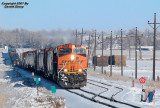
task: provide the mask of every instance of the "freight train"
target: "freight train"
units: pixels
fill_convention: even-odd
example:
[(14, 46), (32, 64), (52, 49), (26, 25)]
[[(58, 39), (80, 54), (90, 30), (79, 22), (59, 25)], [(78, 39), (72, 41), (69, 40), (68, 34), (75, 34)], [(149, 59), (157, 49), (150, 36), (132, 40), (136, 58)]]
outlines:
[(62, 87), (65, 88), (79, 88), (85, 86), (86, 86), (87, 78), (87, 64), (86, 47), (82, 45), (72, 44), (67, 44), (63, 45), (52, 47), (41, 49), (39, 49), (31, 51), (23, 52), (21, 58), (20, 56), (18, 64), (14, 64), (28, 70), (33, 71), (38, 74), (41, 74), (45, 76), (43, 77), (49, 77)]

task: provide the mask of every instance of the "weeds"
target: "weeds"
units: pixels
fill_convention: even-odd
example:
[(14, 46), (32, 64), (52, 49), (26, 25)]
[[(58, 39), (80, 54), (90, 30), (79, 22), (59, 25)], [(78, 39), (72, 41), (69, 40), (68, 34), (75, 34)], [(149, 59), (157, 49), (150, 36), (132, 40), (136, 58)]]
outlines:
[(64, 103), (65, 99), (63, 97), (59, 96), (55, 97), (49, 96), (45, 96), (41, 97), (38, 97), (36, 100), (38, 103), (45, 107), (47, 107), (51, 108), (49, 107), (54, 108), (65, 108), (66, 106), (65, 101)]

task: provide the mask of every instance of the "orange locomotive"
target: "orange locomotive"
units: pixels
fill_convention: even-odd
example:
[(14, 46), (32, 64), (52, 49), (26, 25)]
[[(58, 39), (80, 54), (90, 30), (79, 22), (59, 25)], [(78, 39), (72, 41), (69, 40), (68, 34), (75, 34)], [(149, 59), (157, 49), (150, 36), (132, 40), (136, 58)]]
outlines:
[(47, 48), (43, 49), (39, 49), (35, 51), (24, 52), (23, 55), (22, 61), (30, 61), (28, 62), (22, 62), (22, 64), (23, 68), (27, 68), (31, 70), (35, 70), (36, 74), (37, 73), (43, 74), (45, 77), (49, 77), (51, 78), (64, 88), (79, 88), (85, 86), (86, 86), (87, 76), (87, 64), (86, 47), (82, 45), (70, 44), (66, 44), (60, 46)]
[(64, 87), (67, 86), (71, 86), (73, 85), (75, 87), (82, 87), (86, 85), (87, 69), (87, 62), (86, 49), (87, 48), (82, 45), (68, 44), (57, 47), (59, 48), (58, 49), (58, 78), (60, 78), (59, 83), (60, 85)]

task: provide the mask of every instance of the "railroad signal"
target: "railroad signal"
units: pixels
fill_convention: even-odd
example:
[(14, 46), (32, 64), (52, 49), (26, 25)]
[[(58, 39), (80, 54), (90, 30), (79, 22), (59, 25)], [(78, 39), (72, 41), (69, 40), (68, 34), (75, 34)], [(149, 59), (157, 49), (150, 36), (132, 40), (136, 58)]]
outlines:
[(38, 78), (34, 78), (34, 81), (36, 81), (37, 89), (37, 95), (39, 95), (38, 91), (38, 87), (39, 81), (42, 79)]
[(40, 80), (40, 78), (34, 78), (34, 81), (36, 81), (36, 84), (39, 84)]
[(34, 72), (32, 72), (32, 87), (34, 84)]
[(51, 86), (51, 89), (52, 93), (56, 93), (56, 87), (55, 86)]
[(143, 77), (142, 76), (139, 80), (140, 83), (143, 84), (145, 83), (146, 79)]
[[(142, 76), (139, 80), (139, 81), (142, 85), (142, 91), (143, 89), (143, 84), (145, 83), (146, 79), (143, 77)], [(141, 102), (143, 99), (143, 95), (141, 93)]]
[(51, 86), (51, 92), (54, 93), (54, 97), (56, 92), (56, 87), (55, 86)]

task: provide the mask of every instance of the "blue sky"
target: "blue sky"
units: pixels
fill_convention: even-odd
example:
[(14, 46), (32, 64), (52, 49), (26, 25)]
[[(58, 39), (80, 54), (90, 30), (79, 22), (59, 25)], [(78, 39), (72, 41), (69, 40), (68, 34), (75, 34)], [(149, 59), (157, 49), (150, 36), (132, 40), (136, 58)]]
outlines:
[[(10, 29), (19, 28), (23, 28), (31, 30), (39, 30), (46, 29), (44, 30), (57, 29), (79, 29), (83, 28), (88, 30), (93, 29), (104, 30), (108, 30), (127, 29), (125, 30), (131, 29), (135, 27), (137, 27), (140, 29), (144, 29), (149, 27), (147, 23), (148, 19), (149, 20), (153, 23), (154, 13), (157, 13), (157, 22), (159, 21), (160, 23), (160, 0), (23, 0), (23, 1), (24, 2), (29, 2), (29, 5), (22, 9), (5, 9), (1, 4), (0, 7), (0, 28)], [(16, 0), (1, 0), (1, 2), (11, 2), (18, 1)], [(17, 0), (20, 1), (22, 1), (22, 0)]]

